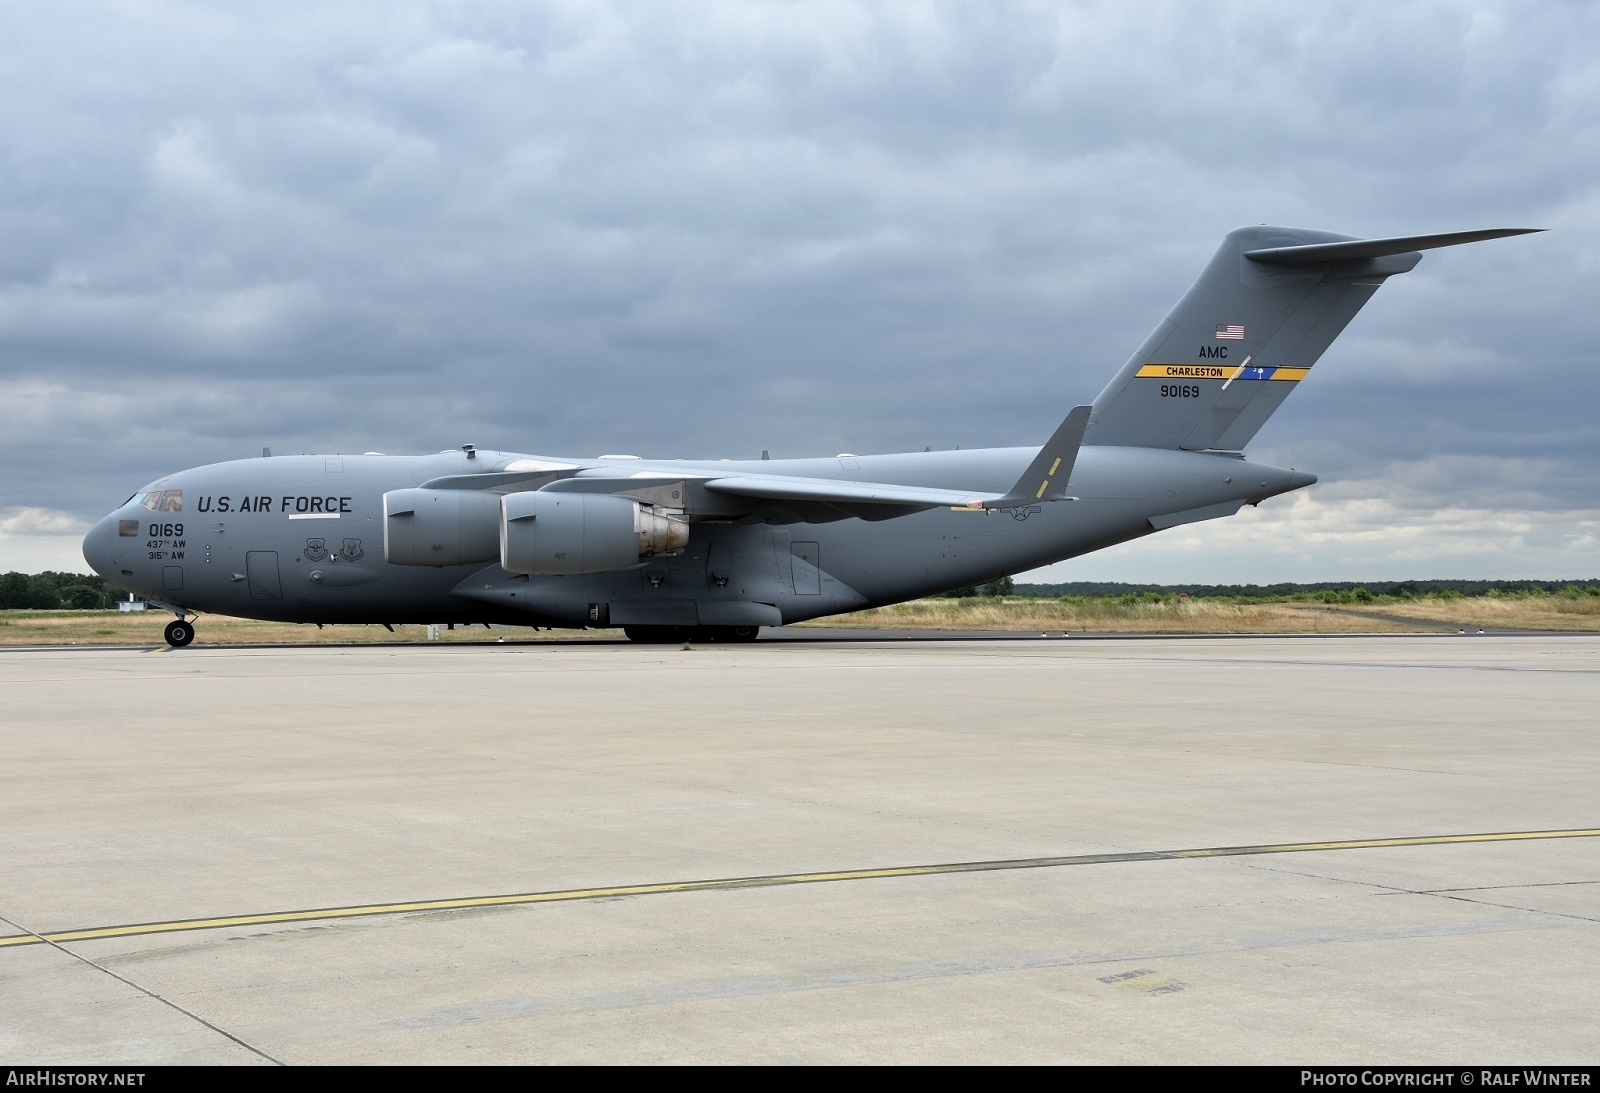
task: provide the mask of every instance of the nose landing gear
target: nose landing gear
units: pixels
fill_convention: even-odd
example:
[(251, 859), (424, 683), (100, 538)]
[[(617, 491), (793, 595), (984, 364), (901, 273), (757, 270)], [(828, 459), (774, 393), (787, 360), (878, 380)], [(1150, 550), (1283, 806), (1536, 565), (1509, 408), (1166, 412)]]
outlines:
[(185, 647), (193, 642), (195, 635), (194, 625), (182, 617), (166, 625), (164, 633), (165, 639), (170, 646), (177, 648)]

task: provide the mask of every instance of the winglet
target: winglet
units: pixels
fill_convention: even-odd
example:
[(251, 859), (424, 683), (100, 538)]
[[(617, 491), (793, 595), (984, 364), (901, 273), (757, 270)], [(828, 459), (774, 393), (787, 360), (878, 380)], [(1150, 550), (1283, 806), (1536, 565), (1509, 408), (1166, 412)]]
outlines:
[(1087, 428), (1092, 406), (1082, 405), (1074, 408), (1042, 447), (1022, 475), (1005, 496), (975, 503), (971, 507), (988, 509), (1007, 508), (1065, 499), (1070, 477)]

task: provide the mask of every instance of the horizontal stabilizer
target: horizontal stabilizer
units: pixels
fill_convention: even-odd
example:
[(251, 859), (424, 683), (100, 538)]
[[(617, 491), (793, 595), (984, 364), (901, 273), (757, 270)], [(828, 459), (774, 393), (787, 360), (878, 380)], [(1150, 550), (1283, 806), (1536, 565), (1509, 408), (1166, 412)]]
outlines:
[(1244, 257), (1266, 265), (1291, 268), (1305, 268), (1329, 262), (1371, 259), (1486, 240), (1539, 232), (1546, 229), (1516, 228), (1496, 228), (1461, 232), (1379, 239), (1362, 239), (1250, 250), (1244, 252)]

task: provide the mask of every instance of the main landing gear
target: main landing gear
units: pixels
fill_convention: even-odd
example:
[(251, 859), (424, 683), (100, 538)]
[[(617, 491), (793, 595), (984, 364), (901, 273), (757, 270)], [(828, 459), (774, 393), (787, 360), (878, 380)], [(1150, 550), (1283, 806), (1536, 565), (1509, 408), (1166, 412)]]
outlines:
[(624, 632), (631, 642), (646, 644), (668, 644), (682, 642), (714, 642), (733, 643), (752, 642), (757, 639), (759, 626), (624, 626)]
[(183, 618), (179, 618), (166, 626), (164, 633), (165, 639), (170, 646), (177, 648), (185, 647), (192, 643), (196, 634), (192, 623)]

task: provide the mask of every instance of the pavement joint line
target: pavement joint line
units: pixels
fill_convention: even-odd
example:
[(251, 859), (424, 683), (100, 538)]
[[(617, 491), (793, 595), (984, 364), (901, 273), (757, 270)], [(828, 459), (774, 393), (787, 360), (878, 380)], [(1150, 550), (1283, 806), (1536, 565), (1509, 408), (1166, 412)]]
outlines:
[(1415, 894), (1423, 895), (1481, 906), (1521, 911), (1590, 923), (1600, 923), (1600, 918), (1568, 912), (1556, 911), (1535, 907), (1527, 907), (1517, 904), (1503, 903), (1456, 894), (1444, 893), (1420, 892)]
[(0, 916), (0, 920), (15, 929), (27, 931), (23, 936), (34, 939), (130, 987), (221, 1035), (271, 1063), (280, 1066), (285, 1065), (282, 1061), (168, 998), (77, 952), (67, 949), (49, 936), (39, 934), (4, 916)]
[[(202, 930), (361, 917), (592, 900), (674, 893), (722, 891), (803, 884), (1154, 861), (1174, 861), (1275, 854), (1600, 837), (1600, 827), (1590, 828), (1460, 834), (1195, 848), (1161, 851), (1138, 851), (929, 864), (710, 879), (360, 905), (128, 924), (42, 933), (28, 932), (0, 937), (0, 949), (41, 944), (59, 948), (74, 942)], [(0, 918), (18, 930), (24, 928)]]

